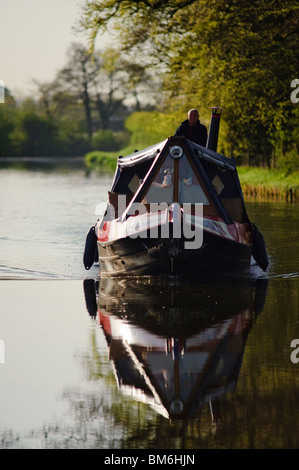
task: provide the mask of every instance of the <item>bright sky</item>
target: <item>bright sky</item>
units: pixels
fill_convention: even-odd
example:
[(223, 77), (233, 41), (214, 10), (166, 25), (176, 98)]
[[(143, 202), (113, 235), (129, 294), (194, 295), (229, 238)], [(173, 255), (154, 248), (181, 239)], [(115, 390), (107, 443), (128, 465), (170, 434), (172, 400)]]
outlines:
[(65, 65), (67, 58), (66, 53), (72, 42), (87, 43), (86, 37), (74, 33), (73, 27), (80, 17), (82, 0), (0, 0), (0, 78), (16, 98), (30, 95), (35, 88), (32, 81), (48, 82), (54, 79), (57, 71)]

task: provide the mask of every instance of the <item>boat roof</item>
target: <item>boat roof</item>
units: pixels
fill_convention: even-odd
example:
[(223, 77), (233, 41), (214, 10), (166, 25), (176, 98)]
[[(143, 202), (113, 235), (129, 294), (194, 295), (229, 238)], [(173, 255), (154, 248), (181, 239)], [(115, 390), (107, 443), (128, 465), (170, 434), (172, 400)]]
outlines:
[[(177, 137), (174, 139), (185, 141), (192, 153), (198, 156), (202, 160), (226, 170), (234, 171), (236, 168), (236, 164), (234, 159), (228, 157), (199, 145), (183, 137)], [(167, 144), (171, 142), (172, 137), (171, 137), (154, 145), (139, 151), (136, 150), (135, 152), (125, 157), (121, 156), (118, 157), (117, 166), (123, 169), (140, 165), (148, 161), (152, 161), (164, 148)]]
[(147, 161), (152, 160), (158, 155), (165, 146), (168, 140), (168, 139), (164, 140), (154, 145), (139, 151), (136, 150), (135, 152), (124, 157), (119, 155), (118, 159), (117, 164), (119, 168), (124, 168), (139, 165)]

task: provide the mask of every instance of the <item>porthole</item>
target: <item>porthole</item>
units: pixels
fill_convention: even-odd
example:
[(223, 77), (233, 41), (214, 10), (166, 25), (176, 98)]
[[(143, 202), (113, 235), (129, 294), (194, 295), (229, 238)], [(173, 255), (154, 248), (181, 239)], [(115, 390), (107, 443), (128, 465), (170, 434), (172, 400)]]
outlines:
[(170, 155), (173, 159), (177, 159), (181, 158), (183, 154), (183, 150), (180, 146), (176, 145), (170, 148)]

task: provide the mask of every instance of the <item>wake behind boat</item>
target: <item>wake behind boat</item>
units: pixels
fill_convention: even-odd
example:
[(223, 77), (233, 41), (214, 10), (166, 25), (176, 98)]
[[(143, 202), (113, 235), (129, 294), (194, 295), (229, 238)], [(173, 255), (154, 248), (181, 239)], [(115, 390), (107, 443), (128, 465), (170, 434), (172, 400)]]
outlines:
[(221, 108), (212, 108), (212, 114), (207, 149), (183, 137), (173, 136), (155, 145), (127, 156), (118, 158), (117, 167), (104, 214), (89, 231), (86, 241), (84, 255), (84, 264), (87, 270), (99, 259), (101, 277), (136, 275), (170, 275), (221, 276), (237, 277), (249, 275), (252, 255), (257, 263), (265, 272), (269, 264), (263, 236), (251, 222), (247, 214), (237, 171), (235, 160), (216, 152)]

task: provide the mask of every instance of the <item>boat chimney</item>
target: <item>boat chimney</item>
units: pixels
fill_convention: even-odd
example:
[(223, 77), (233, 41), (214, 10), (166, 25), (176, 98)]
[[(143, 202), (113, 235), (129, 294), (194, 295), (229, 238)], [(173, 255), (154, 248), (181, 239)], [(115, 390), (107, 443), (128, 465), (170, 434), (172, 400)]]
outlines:
[(219, 130), (222, 108), (218, 107), (212, 107), (211, 110), (211, 118), (209, 132), (207, 144), (207, 148), (214, 151), (217, 151), (217, 147)]

